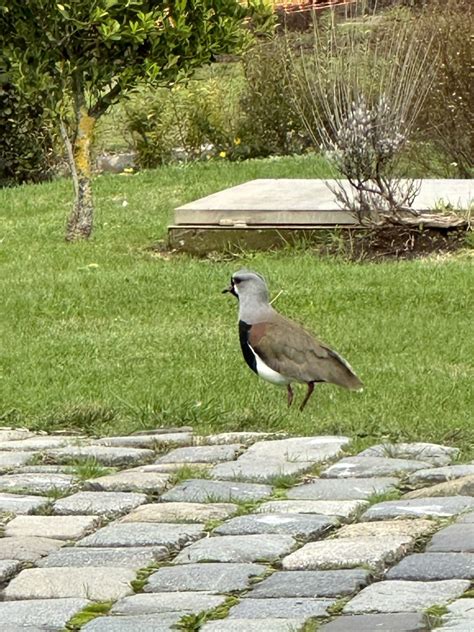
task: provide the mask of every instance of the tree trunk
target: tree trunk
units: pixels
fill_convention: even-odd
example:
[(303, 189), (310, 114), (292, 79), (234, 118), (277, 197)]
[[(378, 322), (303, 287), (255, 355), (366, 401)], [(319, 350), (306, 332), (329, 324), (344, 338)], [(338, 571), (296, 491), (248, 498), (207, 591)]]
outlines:
[(77, 176), (77, 185), (75, 193), (75, 199), (72, 211), (68, 219), (66, 231), (66, 241), (73, 241), (89, 238), (93, 228), (93, 204), (91, 180), (91, 146), (96, 122), (96, 118), (88, 113), (84, 105), (80, 105), (75, 112), (78, 120), (77, 133), (74, 149), (74, 165)]

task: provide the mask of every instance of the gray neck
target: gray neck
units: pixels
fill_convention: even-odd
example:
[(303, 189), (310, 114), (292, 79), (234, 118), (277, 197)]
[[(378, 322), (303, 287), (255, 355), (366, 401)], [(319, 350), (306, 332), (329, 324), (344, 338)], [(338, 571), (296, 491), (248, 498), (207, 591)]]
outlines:
[(243, 321), (248, 324), (254, 324), (265, 321), (275, 313), (275, 311), (267, 301), (263, 301), (254, 295), (239, 296), (239, 320)]

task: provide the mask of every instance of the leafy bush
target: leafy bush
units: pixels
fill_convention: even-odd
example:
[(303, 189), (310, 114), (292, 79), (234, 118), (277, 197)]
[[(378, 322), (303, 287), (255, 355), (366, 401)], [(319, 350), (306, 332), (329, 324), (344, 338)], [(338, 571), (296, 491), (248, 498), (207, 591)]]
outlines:
[(53, 123), (43, 108), (41, 98), (32, 99), (19, 92), (5, 74), (0, 76), (0, 128), (2, 132), (2, 142), (0, 146), (0, 186), (7, 186), (19, 184), (26, 182), (37, 182), (51, 178), (55, 163), (57, 159), (54, 152), (55, 140)]

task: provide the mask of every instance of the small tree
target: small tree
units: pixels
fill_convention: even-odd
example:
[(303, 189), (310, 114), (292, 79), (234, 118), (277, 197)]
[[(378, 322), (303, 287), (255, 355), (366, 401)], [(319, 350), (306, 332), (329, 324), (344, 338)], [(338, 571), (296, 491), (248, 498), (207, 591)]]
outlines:
[(256, 8), (265, 9), (261, 0), (250, 0), (244, 5), (237, 0), (74, 0), (59, 2), (55, 0), (31, 0), (20, 2), (0, 1), (0, 41), (1, 49), (15, 71), (19, 88), (27, 91), (32, 87), (46, 89), (49, 95), (49, 107), (59, 118), (75, 188), (75, 201), (67, 224), (66, 239), (70, 241), (91, 236), (93, 221), (93, 206), (91, 182), (91, 146), (96, 123), (109, 107), (140, 82), (147, 81), (155, 85), (170, 85), (200, 66), (210, 62), (219, 54), (238, 51), (249, 35), (243, 24)]

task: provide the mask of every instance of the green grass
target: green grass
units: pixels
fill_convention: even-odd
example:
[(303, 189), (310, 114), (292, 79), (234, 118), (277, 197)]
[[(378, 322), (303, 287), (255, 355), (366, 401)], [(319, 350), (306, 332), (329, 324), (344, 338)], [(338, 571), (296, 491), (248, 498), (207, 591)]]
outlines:
[[(338, 259), (321, 259), (305, 248), (198, 259), (182, 255), (160, 256), (148, 247), (164, 239), (174, 206), (256, 177), (324, 177), (329, 173), (323, 160), (307, 157), (240, 163), (216, 162), (144, 172), (133, 176), (101, 176), (95, 181), (96, 221), (91, 242), (71, 245), (63, 241), (64, 226), (71, 199), (71, 185), (67, 180), (0, 191), (2, 292), (1, 335), (0, 419), (5, 424), (19, 424), (42, 429), (77, 428), (87, 432), (120, 433), (160, 425), (193, 424), (199, 432), (237, 430), (283, 430), (294, 434), (344, 433), (359, 441), (384, 439), (442, 441), (466, 448), (474, 442), (473, 409), (472, 258), (463, 256), (406, 262), (351, 263)], [(303, 414), (296, 409), (304, 390), (297, 388), (295, 408), (287, 411), (285, 391), (258, 379), (246, 366), (240, 354), (236, 324), (237, 307), (232, 297), (220, 294), (233, 271), (244, 266), (258, 270), (268, 278), (273, 296), (282, 290), (275, 307), (302, 322), (348, 359), (365, 383), (365, 392), (357, 395), (329, 385), (318, 387)]]

